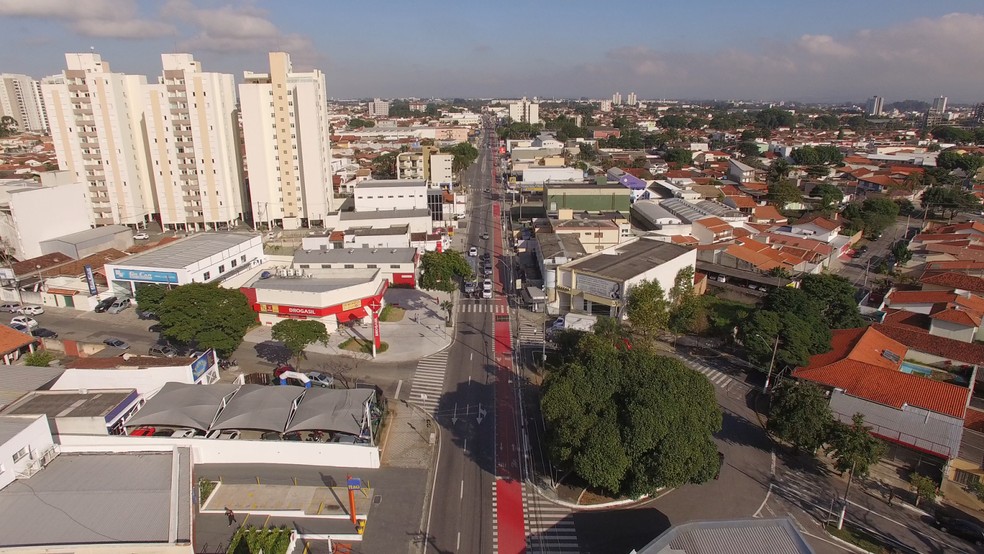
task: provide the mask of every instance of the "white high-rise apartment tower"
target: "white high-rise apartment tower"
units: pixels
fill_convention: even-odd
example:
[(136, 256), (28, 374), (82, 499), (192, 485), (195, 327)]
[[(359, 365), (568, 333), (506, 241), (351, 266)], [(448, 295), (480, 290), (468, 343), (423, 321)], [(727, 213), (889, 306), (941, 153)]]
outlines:
[(538, 112), (539, 105), (535, 97), (531, 103), (525, 96), (520, 101), (509, 104), (509, 117), (515, 122), (527, 123), (532, 125), (540, 123)]
[(0, 116), (10, 116), (15, 120), (19, 130), (49, 132), (40, 91), (39, 82), (26, 75), (14, 74), (0, 74)]
[(630, 92), (628, 95), (627, 100), (627, 104), (631, 106), (633, 106), (637, 105), (637, 96), (635, 92)]
[(243, 192), (242, 166), (239, 148), (235, 80), (232, 74), (203, 72), (200, 64), (189, 53), (162, 54), (163, 73), (156, 84), (147, 84), (143, 100), (151, 171), (162, 225), (168, 229), (206, 229), (227, 228), (242, 218)]
[(390, 103), (377, 98), (374, 99), (374, 100), (368, 103), (368, 117), (388, 117), (389, 113)]
[(66, 69), (62, 75), (45, 78), (41, 86), (56, 154), (60, 169), (73, 171), (79, 179), (88, 183), (88, 196), (96, 225), (122, 224), (145, 225), (154, 211), (153, 193), (147, 163), (146, 144), (142, 130), (142, 96), (146, 81), (146, 77), (112, 72), (108, 63), (95, 53), (66, 53)]
[(868, 100), (866, 104), (866, 114), (870, 116), (881, 116), (884, 112), (884, 99), (879, 96), (874, 96)]
[(620, 92), (615, 92), (612, 96), (612, 104), (616, 106), (618, 106), (622, 104), (622, 97)]
[(286, 229), (323, 224), (326, 215), (335, 211), (333, 194), (325, 75), (317, 69), (306, 73), (293, 73), (289, 55), (283, 52), (273, 52), (269, 54), (270, 72), (266, 74), (244, 72), (245, 83), (239, 85), (243, 132), (246, 152), (250, 198), (254, 226), (280, 224)]

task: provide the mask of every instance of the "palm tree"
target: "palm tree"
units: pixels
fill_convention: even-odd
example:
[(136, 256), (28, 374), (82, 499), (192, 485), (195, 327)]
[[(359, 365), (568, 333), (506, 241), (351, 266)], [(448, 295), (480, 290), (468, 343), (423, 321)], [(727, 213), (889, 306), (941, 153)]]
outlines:
[(450, 300), (446, 300), (440, 303), (440, 307), (447, 312), (447, 323), (450, 325), (454, 306), (454, 303)]

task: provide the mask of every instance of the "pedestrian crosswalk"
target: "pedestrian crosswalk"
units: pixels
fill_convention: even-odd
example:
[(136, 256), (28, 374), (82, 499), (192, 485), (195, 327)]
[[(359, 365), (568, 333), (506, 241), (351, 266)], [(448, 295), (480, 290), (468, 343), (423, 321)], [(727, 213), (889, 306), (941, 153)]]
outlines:
[(445, 350), (419, 360), (414, 374), (409, 401), (423, 408), (429, 413), (434, 414), (437, 410), (443, 390), (448, 357), (450, 349)]
[(733, 384), (738, 382), (726, 374), (707, 366), (699, 360), (687, 357), (682, 357), (681, 360), (689, 367), (705, 375), (712, 384), (723, 389), (727, 389)]
[(458, 313), (492, 313), (503, 314), (508, 313), (508, 306), (498, 304), (484, 303), (468, 303), (459, 305)]
[(521, 346), (538, 346), (542, 344), (543, 340), (543, 326), (535, 322), (522, 319), (521, 318), (519, 332), (519, 341)]
[(527, 550), (527, 554), (577, 554), (581, 552), (578, 542), (572, 510), (541, 498), (531, 484), (525, 484), (523, 491), (524, 512)]

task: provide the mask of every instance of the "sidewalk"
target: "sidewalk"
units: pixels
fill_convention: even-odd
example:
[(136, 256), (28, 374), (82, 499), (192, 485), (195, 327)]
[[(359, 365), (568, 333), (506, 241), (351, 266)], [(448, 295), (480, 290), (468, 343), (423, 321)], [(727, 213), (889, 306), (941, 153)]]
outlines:
[[(442, 301), (449, 299), (449, 295), (413, 289), (389, 289), (384, 296), (386, 304), (396, 306), (406, 310), (402, 320), (394, 322), (380, 322), (380, 339), (388, 345), (388, 349), (378, 354), (374, 360), (370, 354), (343, 349), (339, 346), (351, 337), (372, 341), (372, 329), (370, 325), (346, 327), (341, 327), (329, 336), (328, 346), (317, 344), (307, 347), (305, 352), (359, 358), (374, 363), (386, 363), (414, 361), (445, 349), (451, 344), (453, 337), (453, 328), (445, 326), (446, 312), (439, 306)], [(253, 344), (274, 343), (270, 326), (260, 326), (250, 331), (244, 338), (244, 342)], [(458, 300), (455, 294), (452, 301)]]

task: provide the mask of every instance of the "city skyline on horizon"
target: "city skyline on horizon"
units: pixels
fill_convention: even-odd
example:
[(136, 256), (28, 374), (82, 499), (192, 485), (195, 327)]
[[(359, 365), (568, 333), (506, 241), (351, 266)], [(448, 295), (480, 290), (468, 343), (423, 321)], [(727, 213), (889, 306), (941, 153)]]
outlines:
[[(204, 71), (230, 73), (241, 83), (244, 71), (263, 71), (270, 51), (288, 51), (299, 70), (318, 68), (326, 74), (330, 99), (389, 98), (609, 98), (614, 91), (636, 92), (640, 99), (712, 99), (772, 102), (856, 103), (877, 94), (889, 103), (901, 100), (930, 101), (941, 94), (957, 104), (974, 104), (984, 99), (977, 76), (984, 70), (984, 45), (975, 39), (984, 35), (984, 5), (968, 0), (925, 3), (877, 1), (859, 5), (837, 0), (818, 6), (779, 6), (760, 12), (718, 1), (698, 19), (682, 6), (639, 7), (624, 1), (607, 8), (608, 13), (637, 12), (633, 17), (617, 17), (618, 31), (578, 31), (580, 22), (598, 18), (596, 4), (574, 1), (557, 10), (552, 3), (523, 6), (523, 10), (486, 10), (445, 1), (431, 3), (426, 10), (383, 0), (377, 9), (387, 16), (359, 25), (362, 12), (351, 6), (301, 1), (279, 4), (266, 0), (231, 5), (207, 0), (41, 0), (28, 4), (12, 0), (0, 0), (0, 27), (11, 42), (25, 46), (0, 53), (0, 72), (27, 74), (37, 79), (63, 71), (67, 52), (96, 52), (116, 71), (153, 77), (161, 74), (161, 53), (188, 52), (201, 62)], [(435, 41), (429, 28), (443, 33)], [(841, 10), (850, 17), (829, 17)]]

